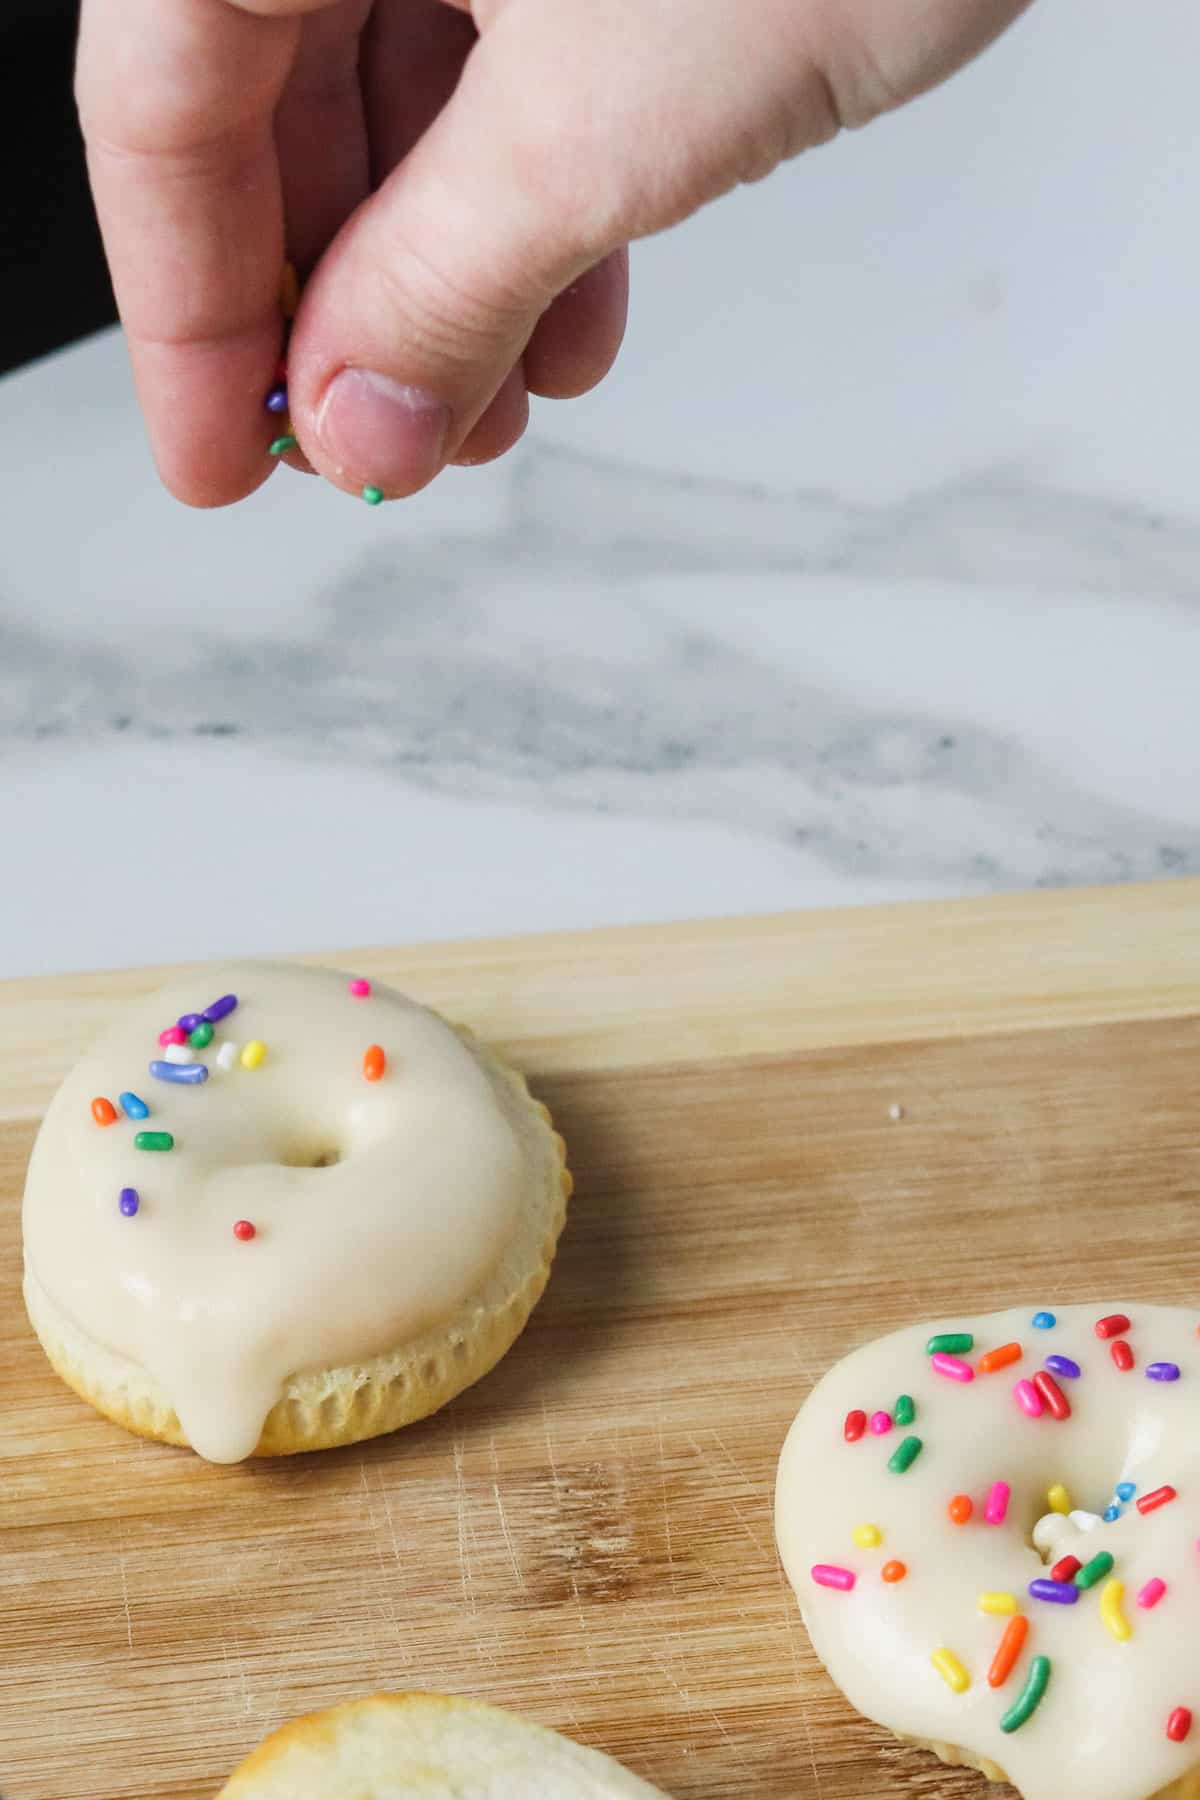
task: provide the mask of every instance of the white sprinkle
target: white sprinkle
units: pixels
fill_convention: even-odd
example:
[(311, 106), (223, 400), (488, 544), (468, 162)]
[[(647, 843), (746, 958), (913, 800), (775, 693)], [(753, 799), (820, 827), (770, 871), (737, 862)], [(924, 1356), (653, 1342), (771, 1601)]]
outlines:
[(227, 1041), (221, 1045), (216, 1057), (216, 1065), (220, 1070), (227, 1072), (232, 1069), (238, 1055), (238, 1047), (235, 1043)]
[(164, 1051), (164, 1060), (172, 1064), (187, 1065), (194, 1063), (196, 1059), (194, 1050), (190, 1046), (173, 1044), (166, 1047)]
[(1089, 1532), (1104, 1522), (1100, 1516), (1093, 1513), (1081, 1510), (1075, 1510), (1068, 1515), (1071, 1523), (1081, 1532)]
[(904, 1117), (904, 1109), (899, 1103), (894, 1103), (889, 1106), (888, 1113), (889, 1120), (898, 1121)]

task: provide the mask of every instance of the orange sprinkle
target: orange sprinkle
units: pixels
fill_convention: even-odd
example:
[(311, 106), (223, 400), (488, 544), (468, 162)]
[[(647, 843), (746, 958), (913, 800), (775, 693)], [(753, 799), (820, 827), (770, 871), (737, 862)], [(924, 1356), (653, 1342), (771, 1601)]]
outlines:
[(366, 1079), (373, 1082), (380, 1080), (385, 1072), (386, 1064), (385, 1051), (378, 1045), (371, 1045), (366, 1052), (363, 1061), (363, 1072)]
[(880, 1573), (882, 1580), (889, 1583), (899, 1582), (905, 1578), (907, 1571), (905, 1563), (899, 1560), (890, 1560), (882, 1566)]
[(1016, 1614), (1008, 1622), (990, 1666), (987, 1677), (989, 1685), (995, 1688), (1002, 1686), (1011, 1673), (1024, 1645), (1028, 1630), (1028, 1620), (1024, 1615)]
[(91, 1103), (91, 1110), (93, 1118), (98, 1125), (107, 1127), (117, 1121), (117, 1113), (111, 1101), (104, 1097), (96, 1097)]
[(993, 1372), (1019, 1360), (1023, 1354), (1022, 1347), (1019, 1342), (1010, 1342), (986, 1353), (979, 1359), (978, 1366), (979, 1372), (984, 1374)]
[(955, 1524), (962, 1525), (969, 1521), (973, 1513), (973, 1502), (968, 1495), (959, 1494), (952, 1498), (948, 1506), (949, 1517)]

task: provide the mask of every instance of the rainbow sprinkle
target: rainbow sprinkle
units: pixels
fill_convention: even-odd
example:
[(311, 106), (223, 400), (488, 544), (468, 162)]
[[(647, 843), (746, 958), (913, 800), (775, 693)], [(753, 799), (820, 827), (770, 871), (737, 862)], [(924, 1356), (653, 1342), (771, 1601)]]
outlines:
[(857, 1578), (853, 1571), (835, 1565), (817, 1564), (811, 1568), (811, 1575), (814, 1582), (821, 1586), (846, 1592), (853, 1591)]
[(973, 1334), (965, 1332), (935, 1334), (928, 1340), (925, 1347), (927, 1355), (931, 1357), (941, 1354), (955, 1356), (967, 1354), (973, 1349), (974, 1341)]
[(1101, 1591), (1099, 1601), (1099, 1610), (1103, 1623), (1116, 1641), (1127, 1641), (1132, 1635), (1132, 1628), (1123, 1612), (1124, 1583), (1113, 1578), (1107, 1582)]
[(919, 1437), (909, 1436), (904, 1439), (890, 1457), (887, 1466), (890, 1471), (898, 1474), (906, 1472), (918, 1458), (923, 1448), (923, 1442)]
[(1025, 1684), (1015, 1703), (1000, 1719), (1000, 1729), (1006, 1733), (1012, 1733), (1024, 1725), (1037, 1709), (1045, 1695), (1051, 1675), (1051, 1662), (1047, 1656), (1037, 1656), (1032, 1661)]
[(1011, 1493), (1010, 1485), (1003, 1481), (997, 1481), (991, 1486), (985, 1509), (985, 1521), (991, 1525), (999, 1525), (1005, 1521)]
[(1147, 1581), (1139, 1591), (1136, 1597), (1137, 1606), (1145, 1610), (1150, 1610), (1154, 1608), (1166, 1593), (1166, 1584), (1162, 1579), (1155, 1577)]
[(1044, 1330), (1053, 1329), (1057, 1323), (1056, 1315), (1048, 1311), (1039, 1311), (1034, 1314), (1031, 1322), (1033, 1329)]
[(970, 1678), (967, 1671), (958, 1657), (951, 1651), (943, 1647), (934, 1651), (931, 1656), (932, 1665), (955, 1694), (962, 1694), (970, 1688)]

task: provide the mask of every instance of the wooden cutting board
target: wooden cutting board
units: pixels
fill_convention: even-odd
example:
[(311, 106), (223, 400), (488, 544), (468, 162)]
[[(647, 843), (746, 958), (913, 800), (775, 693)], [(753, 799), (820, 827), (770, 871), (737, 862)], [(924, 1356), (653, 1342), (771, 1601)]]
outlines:
[(144, 972), (0, 984), (0, 1792), (5, 1800), (208, 1800), (259, 1737), (288, 1716), (372, 1689), (418, 1687), (485, 1696), (612, 1752), (675, 1797), (853, 1800), (908, 1794), (982, 1800), (983, 1780), (900, 1746), (849, 1710), (816, 1664), (772, 1546), (774, 1461), (791, 1416), (827, 1364), (877, 1332), (947, 1310), (1125, 1296), (1175, 1302), (1200, 1297), (1200, 882), (634, 930), (322, 958), (393, 981), (476, 1027), (524, 1066), (568, 1137), (579, 1188), (550, 1289), (525, 1334), (496, 1372), (439, 1416), (390, 1438), (338, 1453), (224, 1469), (124, 1435), (59, 1386), (26, 1326), (19, 1295), (19, 1200), (37, 1118), (73, 1057), (119, 1002), (158, 979)]

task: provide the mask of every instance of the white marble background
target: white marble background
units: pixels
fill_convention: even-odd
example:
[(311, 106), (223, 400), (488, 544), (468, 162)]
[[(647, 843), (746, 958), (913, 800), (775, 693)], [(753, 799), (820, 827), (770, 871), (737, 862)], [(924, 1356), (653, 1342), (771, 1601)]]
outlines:
[(539, 408), (527, 444), (505, 466), (449, 476), (421, 500), (372, 512), (285, 471), (249, 504), (220, 515), (187, 514), (155, 487), (115, 334), (0, 384), (0, 974), (1200, 872), (1200, 470), (1194, 197), (1200, 162), (1200, 15), (1189, 0), (1042, 0), (1024, 24), (968, 75), (904, 115), (809, 159), (636, 254), (632, 337), (617, 375), (590, 401)]

